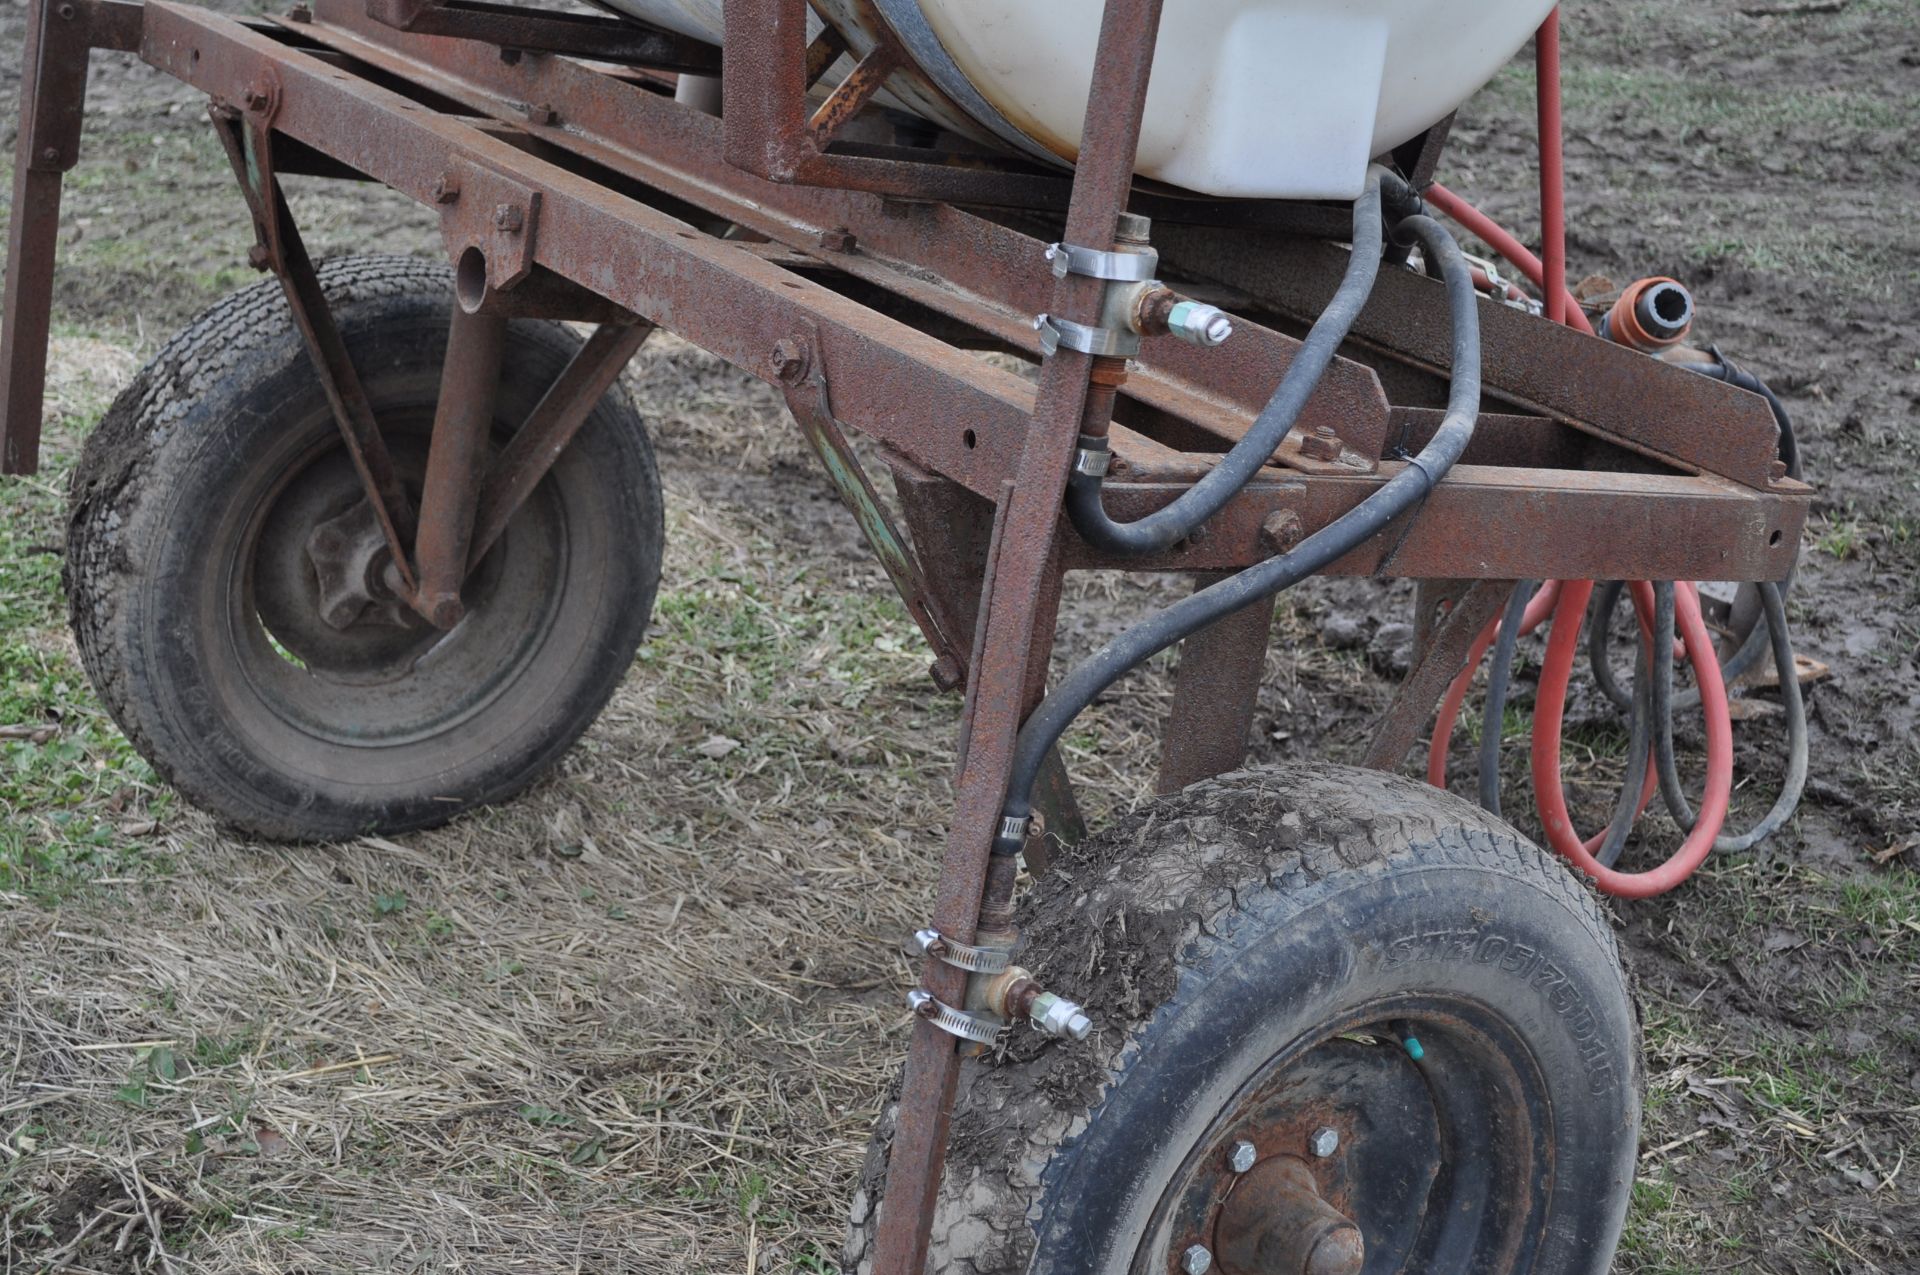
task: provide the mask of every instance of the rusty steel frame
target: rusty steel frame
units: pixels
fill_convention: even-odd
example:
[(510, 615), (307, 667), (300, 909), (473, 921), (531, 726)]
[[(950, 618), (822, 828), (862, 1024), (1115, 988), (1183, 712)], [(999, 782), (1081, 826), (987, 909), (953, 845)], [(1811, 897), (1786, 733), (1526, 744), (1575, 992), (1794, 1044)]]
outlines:
[[(31, 473), (37, 460), (61, 178), (77, 159), (88, 50), (123, 49), (209, 95), (260, 234), (257, 263), (278, 271), (396, 558), (413, 606), (454, 618), (459, 579), (477, 563), (656, 324), (777, 385), (935, 650), (935, 680), (965, 689), (952, 821), (931, 923), (957, 943), (1009, 916), (1011, 874), (987, 870), (1017, 727), (1043, 695), (1064, 571), (1118, 566), (1204, 575), (1247, 567), (1328, 524), (1376, 491), (1435, 428), (1446, 372), (1445, 298), (1436, 280), (1387, 269), (1348, 343), (1269, 465), (1215, 517), (1170, 551), (1121, 563), (1091, 550), (1066, 529), (1060, 501), (1077, 434), (1108, 432), (1115, 450), (1105, 498), (1114, 517), (1131, 520), (1176, 498), (1240, 436), (1300, 347), (1295, 335), (1336, 286), (1344, 252), (1314, 237), (1341, 231), (1329, 209), (1200, 199), (1135, 183), (1132, 169), (1162, 0), (1108, 0), (1078, 166), (1071, 172), (841, 139), (906, 56), (885, 38), (822, 100), (807, 93), (846, 49), (836, 36), (805, 43), (806, 0), (729, 0), (722, 118), (673, 102), (664, 71), (711, 71), (706, 48), (633, 26), (597, 64), (563, 56), (609, 30), (469, 0), (315, 0), (278, 25), (240, 21), (166, 0), (38, 0), (30, 7), (0, 368), (0, 471)], [(1473, 583), (1431, 633), (1369, 753), (1373, 764), (1397, 765), (1506, 581), (1518, 578), (1780, 579), (1793, 559), (1811, 490), (1780, 475), (1771, 419), (1758, 397), (1485, 301), (1481, 307), (1488, 409), (1472, 450), (1415, 514), (1331, 569)], [(518, 314), (601, 324), (524, 426), (483, 472), (481, 439), (491, 414), (486, 358), (449, 358), (417, 535), (370, 412), (357, 410), (351, 363), (331, 357), (330, 322), (273, 170), (276, 147), (301, 171), (368, 177), (437, 210), (457, 281), (458, 329), (481, 339)], [(1034, 312), (1096, 322), (1101, 284), (1045, 268), (1048, 238), (1108, 249), (1127, 210), (1154, 215), (1163, 276), (1236, 312), (1234, 341), (1209, 352), (1158, 339), (1124, 367), (1064, 349), (1041, 362), (1037, 384), (964, 352), (979, 345), (1039, 358)], [(1171, 788), (1239, 763), (1272, 617), (1265, 602), (1190, 640), (1181, 664), (1160, 783)], [(942, 1165), (959, 1053), (924, 1019), (913, 1030), (875, 1257), (882, 1275), (918, 1270)], [(911, 542), (892, 520), (844, 436), (854, 431), (883, 449)], [(1079, 835), (1071, 788), (1055, 758), (1043, 793), (1043, 823), (1057, 836)], [(931, 960), (922, 985), (949, 1004), (964, 1000), (964, 974)], [(1424, 179), (1445, 128), (1402, 150)]]

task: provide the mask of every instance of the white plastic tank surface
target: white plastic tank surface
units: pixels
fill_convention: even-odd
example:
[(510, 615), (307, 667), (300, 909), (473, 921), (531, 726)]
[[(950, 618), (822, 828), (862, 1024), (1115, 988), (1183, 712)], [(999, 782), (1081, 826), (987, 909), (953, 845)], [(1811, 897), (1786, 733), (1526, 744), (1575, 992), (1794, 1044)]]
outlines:
[[(1274, 198), (1351, 198), (1359, 193), (1368, 161), (1419, 134), (1462, 103), (1523, 45), (1555, 0), (1166, 0), (1136, 167), (1144, 176), (1211, 195)], [(1104, 0), (816, 0), (818, 11), (846, 35), (856, 57), (873, 44), (872, 13), (882, 14), (914, 58), (918, 73), (894, 76), (890, 97), (941, 125), (1033, 155), (1071, 162), (1077, 152)], [(608, 0), (629, 13), (716, 42), (722, 33), (721, 0)]]

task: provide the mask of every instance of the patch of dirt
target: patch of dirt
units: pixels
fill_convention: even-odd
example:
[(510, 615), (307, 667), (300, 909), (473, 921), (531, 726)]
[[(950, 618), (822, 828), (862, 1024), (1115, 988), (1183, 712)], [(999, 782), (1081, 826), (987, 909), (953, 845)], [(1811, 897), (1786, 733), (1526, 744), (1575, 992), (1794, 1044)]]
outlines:
[[(163, 813), (155, 880), (109, 883), (57, 914), (0, 896), (0, 1015), (10, 1045), (0, 1102), (0, 1253), (37, 1263), (98, 1219), (81, 1256), (106, 1269), (136, 1165), (171, 1165), (165, 1242), (205, 1269), (546, 1268), (578, 1262), (650, 1270), (818, 1269), (840, 1245), (839, 1219), (900, 1048), (907, 969), (892, 945), (924, 916), (947, 811), (954, 703), (927, 695), (919, 645), (771, 391), (678, 342), (658, 339), (635, 365), (635, 392), (656, 428), (672, 508), (667, 579), (648, 652), (585, 743), (521, 802), (403, 841), (272, 851), (223, 838), (191, 810)], [(1565, 14), (1573, 274), (1677, 276), (1696, 291), (1701, 335), (1769, 381), (1789, 403), (1819, 500), (1791, 608), (1800, 647), (1834, 672), (1809, 692), (1814, 776), (1799, 818), (1754, 855), (1722, 858), (1672, 896), (1613, 906), (1645, 1000), (1650, 1098), (1640, 1185), (1619, 1269), (1813, 1272), (1920, 1270), (1920, 1093), (1920, 744), (1920, 357), (1920, 176), (1920, 21), (1906, 0), (1860, 0), (1790, 16), (1749, 16), (1736, 0), (1669, 5), (1587, 0)], [(197, 99), (134, 58), (96, 55), (83, 163), (68, 187), (56, 319), (74, 359), (141, 352), (251, 275), (246, 217)], [(1281, 601), (1255, 726), (1255, 760), (1356, 759), (1387, 697), (1409, 586), (1316, 580)], [(1463, 111), (1442, 178), (1524, 237), (1533, 235), (1531, 76), (1518, 64)], [(1068, 762), (1095, 818), (1150, 792), (1171, 656), (1098, 703), (1067, 741)], [(432, 217), (380, 188), (299, 183), (294, 204), (315, 253), (440, 250)], [(1070, 580), (1057, 666), (1183, 590), (1183, 582), (1087, 575)], [(1597, 827), (1619, 782), (1621, 734), (1603, 700), (1582, 689), (1567, 720), (1591, 745), (1568, 758), (1575, 817)], [(1776, 719), (1739, 723), (1735, 824), (1768, 806), (1785, 745)], [(161, 1039), (184, 1051), (178, 1077), (131, 1087), (128, 1042)], [(24, 5), (0, 4), (0, 94), (14, 94)], [(1523, 741), (1503, 749), (1510, 818), (1532, 834)], [(1679, 832), (1655, 814), (1629, 863), (1663, 858)], [(1514, 703), (1529, 706), (1538, 646), (1524, 646)], [(1466, 729), (1454, 743), (1453, 788), (1472, 790)], [(716, 735), (742, 744), (722, 759), (695, 751)], [(39, 829), (54, 808), (17, 812)]]

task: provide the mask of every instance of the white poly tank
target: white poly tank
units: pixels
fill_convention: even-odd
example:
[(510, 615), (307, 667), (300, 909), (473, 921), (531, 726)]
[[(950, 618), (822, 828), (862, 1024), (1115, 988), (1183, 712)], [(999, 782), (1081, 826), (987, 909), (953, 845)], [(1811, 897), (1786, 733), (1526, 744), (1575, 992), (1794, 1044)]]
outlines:
[[(1214, 196), (1276, 198), (1352, 198), (1360, 192), (1367, 163), (1442, 119), (1490, 78), (1553, 8), (1554, 0), (1166, 0), (1137, 162), (1141, 175)], [(875, 15), (889, 23), (916, 63), (889, 81), (889, 100), (947, 128), (1045, 160), (1070, 163), (1077, 153), (1104, 0), (814, 0), (815, 8), (845, 36), (855, 57), (873, 47)], [(606, 0), (635, 16), (710, 42), (723, 36), (722, 0)]]

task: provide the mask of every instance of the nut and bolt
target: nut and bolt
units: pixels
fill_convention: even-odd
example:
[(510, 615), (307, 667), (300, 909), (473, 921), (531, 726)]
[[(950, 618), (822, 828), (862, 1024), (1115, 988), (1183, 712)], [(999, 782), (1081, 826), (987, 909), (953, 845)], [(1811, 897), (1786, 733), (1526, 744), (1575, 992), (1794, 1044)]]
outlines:
[(436, 204), (446, 205), (455, 202), (460, 196), (461, 188), (459, 180), (451, 174), (445, 174), (437, 178), (431, 192), (431, 197)]
[(1250, 1141), (1240, 1140), (1231, 1145), (1227, 1158), (1230, 1169), (1236, 1174), (1245, 1174), (1253, 1168), (1258, 1158), (1257, 1148)]
[(271, 101), (271, 94), (264, 87), (254, 86), (247, 89), (244, 94), (244, 102), (249, 109), (257, 111), (265, 109)]
[(783, 382), (796, 382), (803, 378), (807, 370), (808, 356), (800, 342), (789, 338), (783, 338), (777, 342), (772, 351), (772, 360), (776, 374)]
[(1324, 1159), (1331, 1157), (1339, 1147), (1340, 1139), (1337, 1131), (1329, 1127), (1323, 1127), (1314, 1131), (1309, 1140), (1309, 1146), (1315, 1157)]
[(937, 688), (942, 691), (951, 691), (961, 686), (965, 679), (965, 671), (956, 658), (950, 654), (942, 654), (930, 665), (929, 673)]
[(549, 103), (541, 102), (528, 105), (527, 113), (529, 121), (535, 125), (548, 126), (554, 125), (558, 120), (557, 110)]
[(295, 4), (289, 10), (287, 16), (289, 21), (298, 24), (306, 24), (312, 21), (312, 10), (308, 4)]
[(1263, 520), (1260, 532), (1261, 546), (1272, 553), (1281, 553), (1292, 549), (1303, 539), (1304, 527), (1298, 514), (1292, 510), (1275, 510)]
[(257, 242), (248, 249), (247, 258), (249, 265), (256, 270), (263, 271), (269, 268), (271, 261), (271, 254), (268, 248), (263, 244)]
[(1173, 306), (1167, 317), (1168, 329), (1172, 334), (1189, 343), (1204, 348), (1212, 348), (1223, 344), (1233, 333), (1232, 319), (1217, 307), (1202, 303), (1182, 300)]
[(50, 163), (57, 162), (61, 157), (60, 149), (56, 146), (46, 146), (41, 152), (41, 159), (45, 162)]
[(1300, 450), (1302, 455), (1311, 459), (1323, 461), (1337, 461), (1343, 450), (1342, 440), (1332, 426), (1321, 423), (1314, 432), (1301, 440)]
[(1121, 212), (1117, 218), (1115, 236), (1117, 243), (1145, 244), (1150, 240), (1151, 220), (1147, 217), (1129, 212)]
[(856, 242), (856, 235), (845, 227), (835, 227), (820, 232), (817, 238), (818, 246), (825, 251), (843, 253), (852, 251)]
[(508, 233), (518, 233), (524, 226), (524, 212), (517, 206), (506, 202), (496, 206), (493, 215), (493, 224), (496, 229)]
[(1185, 1250), (1181, 1258), (1180, 1268), (1184, 1275), (1203, 1275), (1211, 1269), (1213, 1262), (1212, 1252), (1203, 1245), (1195, 1244)]

